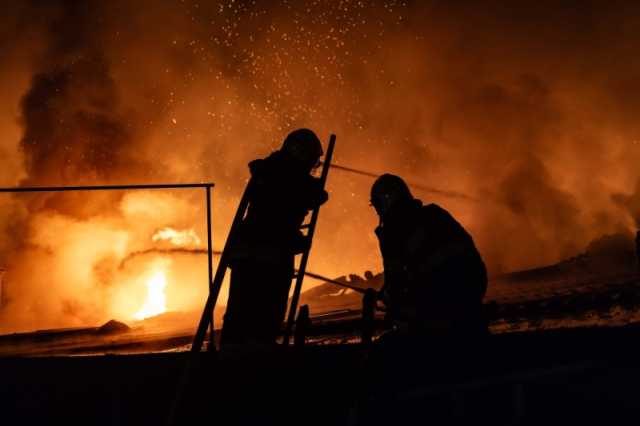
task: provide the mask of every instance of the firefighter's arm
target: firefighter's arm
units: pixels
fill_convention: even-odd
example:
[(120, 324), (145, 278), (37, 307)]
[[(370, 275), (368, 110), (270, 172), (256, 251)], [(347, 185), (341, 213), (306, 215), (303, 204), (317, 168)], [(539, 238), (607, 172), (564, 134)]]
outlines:
[(293, 246), (294, 254), (300, 254), (308, 250), (311, 244), (311, 240), (300, 232), (297, 232), (294, 237)]
[(328, 201), (328, 195), (327, 191), (323, 189), (320, 179), (310, 176), (309, 175), (308, 194), (309, 194), (308, 201), (308, 209), (310, 210), (322, 205)]
[(319, 206), (319, 205), (323, 205), (324, 203), (328, 201), (328, 194), (326, 190), (322, 189), (319, 193), (315, 201), (315, 204)]
[(257, 159), (252, 161), (248, 164), (251, 176), (252, 184), (254, 188), (254, 192), (263, 192), (268, 185), (269, 180), (268, 176), (269, 174), (265, 159)]
[(398, 302), (398, 297), (402, 298), (402, 295), (406, 290), (408, 282), (405, 265), (401, 262), (388, 259), (384, 261), (384, 283), (379, 293), (379, 298), (388, 308)]

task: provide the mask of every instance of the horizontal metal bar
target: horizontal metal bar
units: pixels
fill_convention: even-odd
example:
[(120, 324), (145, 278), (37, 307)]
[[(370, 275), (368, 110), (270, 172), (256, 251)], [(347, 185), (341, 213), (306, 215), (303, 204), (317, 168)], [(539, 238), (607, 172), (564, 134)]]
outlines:
[[(353, 290), (360, 293), (366, 293), (366, 289), (355, 286), (328, 278), (318, 274), (312, 272), (306, 271), (304, 273), (305, 275), (315, 279), (324, 281), (324, 282), (342, 287)], [(298, 272), (296, 271), (296, 277)]]
[(214, 183), (186, 183), (184, 184), (151, 184), (129, 185), (112, 185), (90, 186), (69, 186), (47, 187), (0, 187), (0, 193), (12, 193), (35, 192), (53, 192), (76, 191), (116, 190), (133, 190), (156, 189), (174, 189), (197, 188), (209, 188), (214, 187)]

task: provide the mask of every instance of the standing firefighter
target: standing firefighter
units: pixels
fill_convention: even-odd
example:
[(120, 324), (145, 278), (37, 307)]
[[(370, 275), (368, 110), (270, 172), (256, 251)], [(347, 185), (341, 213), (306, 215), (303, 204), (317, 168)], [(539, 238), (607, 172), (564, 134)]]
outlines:
[(281, 148), (264, 159), (255, 160), (249, 163), (252, 187), (247, 211), (238, 233), (234, 238), (230, 257), (231, 277), (229, 296), (221, 337), (221, 344), (274, 344), (279, 333), (286, 310), (289, 292), (294, 271), (294, 256), (308, 248), (309, 240), (301, 233), (300, 228), (308, 212), (327, 201), (328, 197), (319, 180), (310, 174), (317, 167), (323, 152), (319, 138), (309, 129), (300, 129), (288, 134)]
[(487, 329), (482, 309), (482, 302), (487, 286), (486, 268), (472, 238), (458, 222), (445, 210), (435, 204), (423, 205), (420, 200), (414, 199), (405, 182), (398, 176), (384, 174), (377, 179), (371, 190), (371, 203), (380, 217), (380, 224), (375, 231), (378, 237), (384, 266), (384, 286), (380, 292), (387, 307), (390, 319), (396, 323), (406, 325), (410, 334), (441, 337), (485, 335)]

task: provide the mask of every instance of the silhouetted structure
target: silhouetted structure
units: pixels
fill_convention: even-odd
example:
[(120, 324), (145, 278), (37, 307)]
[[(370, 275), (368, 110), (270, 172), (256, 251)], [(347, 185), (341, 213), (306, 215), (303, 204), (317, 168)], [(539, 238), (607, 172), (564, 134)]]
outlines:
[(302, 305), (299, 310), (295, 325), (294, 342), (294, 346), (301, 347), (305, 345), (307, 333), (312, 324), (310, 317), (309, 305)]
[(435, 204), (423, 205), (421, 201), (414, 198), (404, 181), (398, 176), (386, 174), (378, 178), (371, 190), (371, 202), (380, 217), (380, 224), (375, 231), (379, 239), (381, 252), (383, 258), (385, 283), (380, 294), (387, 307), (389, 318), (397, 324), (407, 325), (410, 333), (440, 336), (476, 335), (486, 333), (487, 328), (482, 309), (482, 302), (487, 286), (486, 268), (472, 238), (458, 222), (445, 210)]
[(368, 288), (364, 293), (362, 301), (362, 313), (361, 336), (361, 342), (365, 344), (371, 344), (375, 329), (375, 325), (374, 321), (375, 317), (375, 312), (377, 301), (377, 292), (372, 288)]
[(266, 158), (252, 161), (249, 165), (253, 183), (246, 215), (234, 240), (230, 257), (231, 276), (230, 291), (221, 337), (221, 344), (234, 344), (255, 343), (268, 344), (275, 343), (285, 314), (289, 291), (294, 271), (294, 255), (303, 252), (309, 243), (300, 231), (300, 227), (309, 211), (322, 204), (329, 198), (322, 188), (321, 181), (309, 174), (317, 166), (323, 153), (320, 141), (310, 129), (300, 129), (288, 134), (281, 149)]

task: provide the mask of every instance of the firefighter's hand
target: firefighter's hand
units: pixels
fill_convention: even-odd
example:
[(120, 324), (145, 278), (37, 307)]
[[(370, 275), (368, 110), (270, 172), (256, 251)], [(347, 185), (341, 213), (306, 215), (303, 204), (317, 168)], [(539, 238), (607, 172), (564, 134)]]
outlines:
[(323, 204), (328, 201), (328, 195), (327, 191), (323, 189), (318, 194), (315, 200), (314, 199), (314, 204), (317, 206), (319, 206)]
[(302, 235), (298, 235), (296, 238), (294, 246), (294, 253), (297, 254), (303, 253), (309, 249), (311, 244), (311, 240), (309, 237)]
[(325, 203), (328, 199), (328, 193), (323, 188), (320, 178), (310, 177), (310, 181), (308, 183), (307, 193), (307, 197), (306, 202), (310, 204), (306, 207), (310, 210), (315, 208)]

